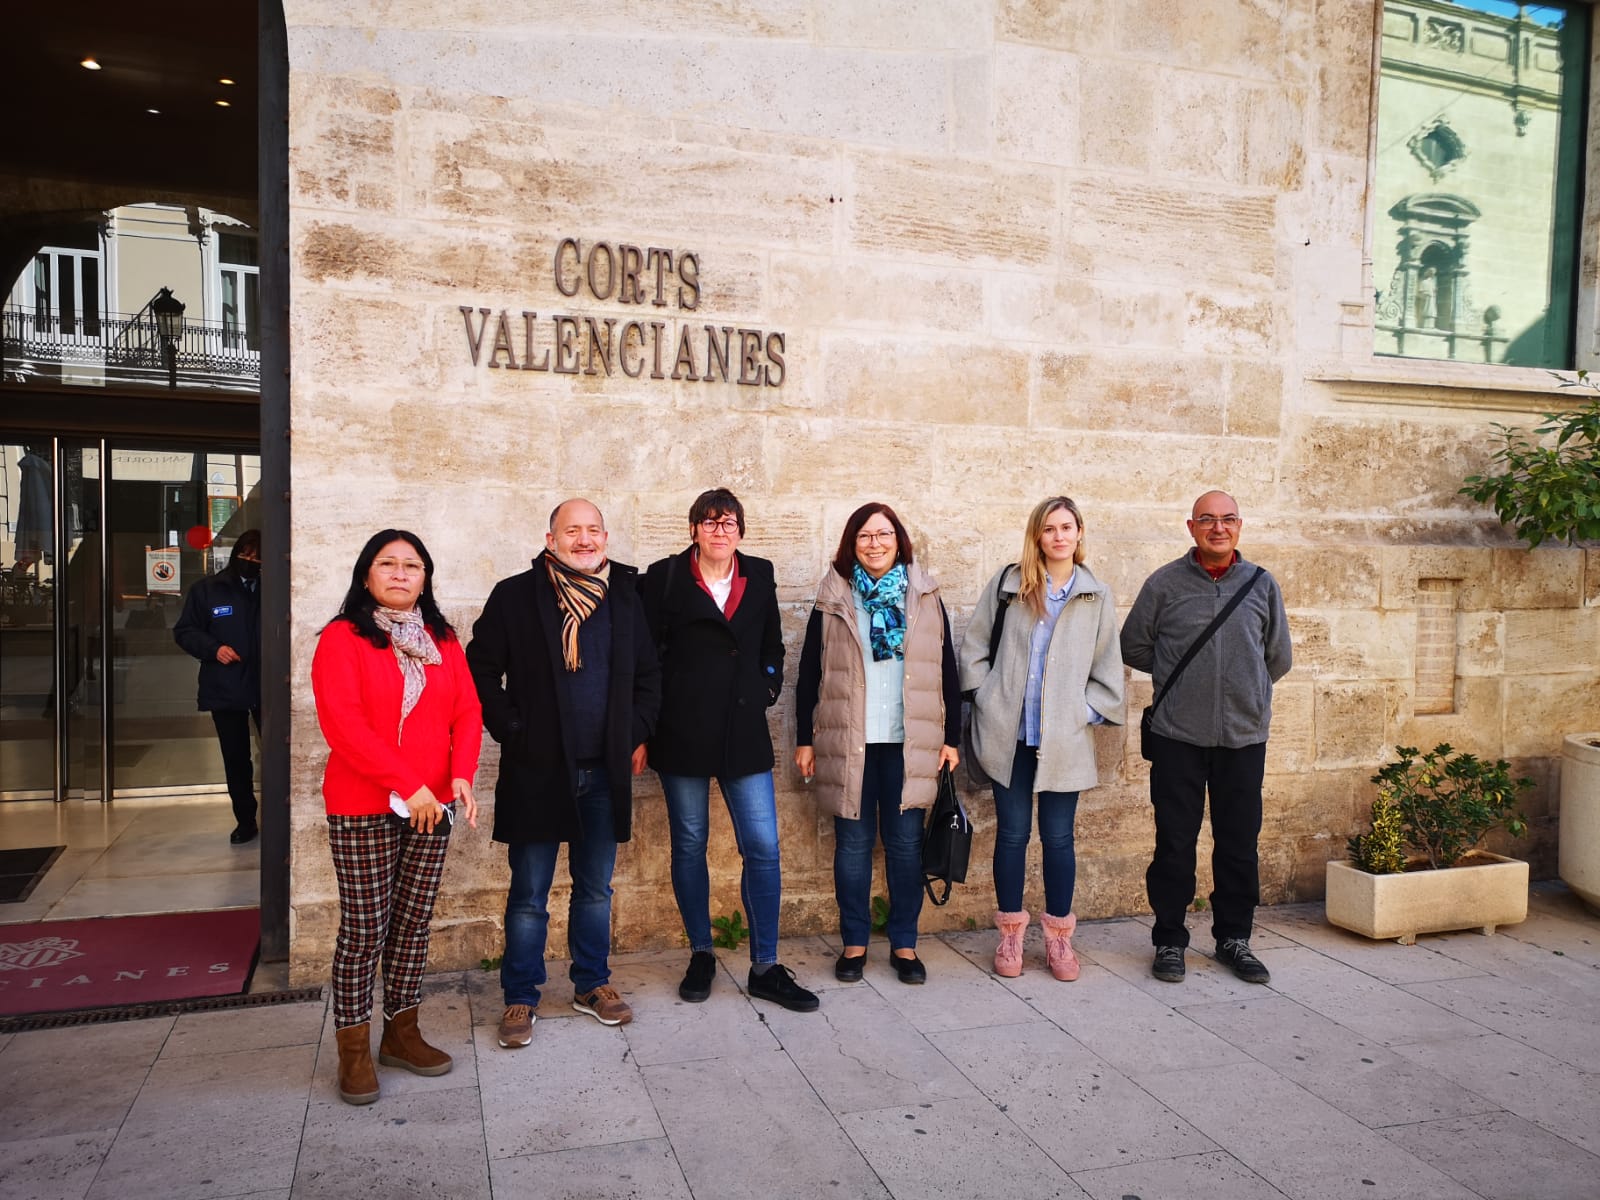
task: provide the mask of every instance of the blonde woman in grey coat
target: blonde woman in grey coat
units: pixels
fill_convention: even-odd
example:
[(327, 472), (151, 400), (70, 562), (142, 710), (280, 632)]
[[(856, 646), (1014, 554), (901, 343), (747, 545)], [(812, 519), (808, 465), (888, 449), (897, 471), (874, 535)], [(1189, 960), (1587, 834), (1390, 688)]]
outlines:
[[(1083, 519), (1075, 502), (1059, 495), (1038, 503), (1029, 518), (1019, 562), (1000, 571), (984, 588), (960, 649), (961, 690), (973, 697), (972, 751), (984, 773), (993, 778), (997, 822), (993, 869), (997, 900), (996, 925), (1001, 935), (995, 956), (995, 972), (1006, 977), (1021, 975), (1023, 937), (1031, 916), (1023, 907), (1027, 849), (1036, 793), (1046, 905), (1041, 917), (1050, 969), (1057, 980), (1076, 980), (1080, 968), (1070, 942), (1077, 922), (1072, 906), (1075, 877), (1074, 823), (1079, 792), (1098, 783), (1091, 726), (1123, 723), (1124, 679), (1112, 592), (1084, 566)], [(997, 620), (1003, 623), (991, 663), (991, 636)]]

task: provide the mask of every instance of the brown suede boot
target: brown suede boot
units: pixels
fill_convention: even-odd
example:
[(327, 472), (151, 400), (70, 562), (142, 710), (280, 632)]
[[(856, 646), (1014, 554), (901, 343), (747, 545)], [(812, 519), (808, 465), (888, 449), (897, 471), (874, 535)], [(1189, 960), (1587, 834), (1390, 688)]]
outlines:
[(426, 1042), (418, 1030), (418, 1007), (414, 1006), (385, 1019), (379, 1050), (379, 1063), (386, 1066), (400, 1067), (422, 1076), (440, 1076), (451, 1071), (453, 1060), (449, 1055)]
[(336, 1029), (336, 1035), (339, 1059), (338, 1066), (338, 1086), (341, 1099), (352, 1105), (364, 1105), (372, 1103), (379, 1097), (379, 1086), (370, 1052), (370, 1023), (364, 1022), (359, 1025)]

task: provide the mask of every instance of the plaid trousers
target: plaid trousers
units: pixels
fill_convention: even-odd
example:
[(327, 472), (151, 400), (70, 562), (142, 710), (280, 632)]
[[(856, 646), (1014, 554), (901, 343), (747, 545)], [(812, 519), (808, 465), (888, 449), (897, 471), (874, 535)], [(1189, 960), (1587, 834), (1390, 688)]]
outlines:
[(389, 1017), (420, 1003), (421, 978), (427, 959), (431, 918), (449, 843), (449, 831), (424, 834), (387, 815), (328, 815), (329, 843), (340, 899), (340, 921), (332, 967), (335, 1026), (340, 1029), (370, 1021), (375, 973), (381, 957), (384, 980), (384, 1013)]

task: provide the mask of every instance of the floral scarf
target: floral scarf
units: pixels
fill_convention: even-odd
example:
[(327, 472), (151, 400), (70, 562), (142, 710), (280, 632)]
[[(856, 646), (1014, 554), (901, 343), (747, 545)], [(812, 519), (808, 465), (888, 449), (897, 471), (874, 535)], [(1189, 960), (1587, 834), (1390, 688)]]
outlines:
[(403, 678), (403, 695), (399, 732), (403, 733), (404, 721), (414, 709), (426, 684), (425, 666), (442, 664), (440, 652), (427, 630), (421, 613), (415, 609), (404, 611), (381, 606), (375, 608), (373, 615), (375, 623), (387, 635)]
[(905, 617), (904, 604), (908, 578), (904, 564), (898, 563), (875, 581), (858, 562), (852, 571), (852, 587), (860, 595), (869, 620), (871, 650), (874, 662), (904, 658)]

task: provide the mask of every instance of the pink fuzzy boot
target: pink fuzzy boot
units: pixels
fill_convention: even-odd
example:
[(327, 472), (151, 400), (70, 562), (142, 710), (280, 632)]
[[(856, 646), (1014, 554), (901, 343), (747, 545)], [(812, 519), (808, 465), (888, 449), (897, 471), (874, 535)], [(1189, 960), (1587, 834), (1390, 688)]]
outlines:
[(1063, 918), (1054, 917), (1046, 913), (1041, 916), (1049, 966), (1055, 979), (1059, 981), (1074, 981), (1079, 977), (1080, 965), (1071, 945), (1070, 939), (1076, 928), (1076, 914), (1070, 914)]
[(996, 912), (994, 917), (996, 926), (1001, 935), (995, 954), (994, 969), (997, 975), (1008, 978), (1017, 977), (1022, 973), (1023, 955), (1023, 938), (1030, 919), (1029, 913), (1023, 910), (1016, 912)]

